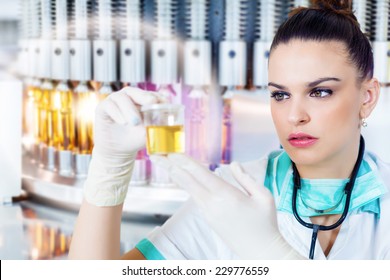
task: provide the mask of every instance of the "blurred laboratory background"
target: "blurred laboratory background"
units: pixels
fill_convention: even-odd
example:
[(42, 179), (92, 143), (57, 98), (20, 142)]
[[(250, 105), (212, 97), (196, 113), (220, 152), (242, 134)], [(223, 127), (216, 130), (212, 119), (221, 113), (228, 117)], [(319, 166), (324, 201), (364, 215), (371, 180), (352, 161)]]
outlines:
[[(87, 174), (93, 143), (94, 110), (99, 102), (113, 92), (127, 86), (161, 92), (172, 103), (185, 105), (185, 144), (186, 152), (213, 170), (223, 164), (256, 159), (271, 150), (280, 147), (269, 112), (269, 94), (266, 89), (269, 48), (276, 30), (294, 7), (311, 5), (309, 0), (28, 0), (0, 1), (0, 259), (66, 259), (74, 224), (82, 198), (82, 186)], [(188, 194), (173, 184), (167, 175), (149, 161), (145, 150), (141, 150), (138, 154), (124, 209), (121, 236), (121, 249), (126, 252), (156, 226), (165, 222), (188, 198)], [(376, 111), (367, 121), (368, 125), (363, 131), (368, 149), (378, 154), (386, 161), (390, 161), (390, 65), (389, 0), (366, 1), (353, 0), (353, 8), (363, 30), (369, 37), (374, 49), (375, 73), (381, 84), (381, 95)]]

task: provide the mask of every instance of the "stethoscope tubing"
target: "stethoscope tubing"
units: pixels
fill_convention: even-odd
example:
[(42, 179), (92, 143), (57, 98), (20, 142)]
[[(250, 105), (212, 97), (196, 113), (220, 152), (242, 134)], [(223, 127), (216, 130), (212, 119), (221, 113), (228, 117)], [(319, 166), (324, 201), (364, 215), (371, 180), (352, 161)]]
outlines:
[(307, 228), (313, 229), (313, 231), (309, 256), (310, 260), (314, 258), (314, 253), (317, 236), (319, 230), (325, 231), (334, 229), (341, 225), (344, 221), (348, 213), (350, 206), (350, 202), (353, 189), (357, 176), (363, 157), (365, 149), (365, 145), (364, 138), (360, 135), (360, 143), (358, 157), (352, 172), (350, 180), (346, 185), (344, 191), (346, 195), (346, 200), (342, 215), (334, 224), (328, 226), (315, 224), (306, 222), (300, 217), (297, 211), (297, 207), (296, 203), (298, 190), (301, 188), (301, 179), (298, 171), (293, 161), (292, 163), (293, 171), (293, 181), (294, 183), (292, 201), (292, 208), (293, 214), (296, 219), (299, 223)]

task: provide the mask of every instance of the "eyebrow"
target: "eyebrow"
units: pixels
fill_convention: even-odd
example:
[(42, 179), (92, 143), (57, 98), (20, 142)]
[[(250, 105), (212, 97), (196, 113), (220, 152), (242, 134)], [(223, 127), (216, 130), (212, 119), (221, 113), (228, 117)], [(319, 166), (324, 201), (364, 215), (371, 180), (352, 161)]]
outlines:
[[(335, 81), (340, 82), (341, 80), (341, 79), (334, 77), (324, 77), (326, 78), (321, 78), (316, 80), (312, 82), (309, 82), (307, 85), (308, 88), (313, 87), (314, 87), (319, 84), (326, 81)], [(271, 82), (270, 83), (269, 81), (268, 86), (271, 86), (284, 90), (288, 87)]]
[(307, 87), (313, 87), (323, 82), (328, 81), (335, 81), (340, 82), (341, 80), (341, 79), (333, 77), (324, 77), (326, 78), (321, 78), (309, 83), (308, 83)]

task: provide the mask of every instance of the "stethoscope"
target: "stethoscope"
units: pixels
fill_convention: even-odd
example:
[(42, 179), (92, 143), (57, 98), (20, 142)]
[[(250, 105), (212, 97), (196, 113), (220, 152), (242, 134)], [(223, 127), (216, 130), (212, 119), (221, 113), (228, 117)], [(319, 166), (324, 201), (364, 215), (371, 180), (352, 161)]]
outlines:
[[(359, 169), (362, 161), (365, 148), (365, 144), (364, 140), (362, 136), (360, 136), (360, 141), (359, 152), (357, 160), (354, 167), (349, 181), (346, 185), (344, 189), (344, 194), (346, 195), (346, 199), (344, 209), (342, 214), (338, 221), (331, 225), (327, 226), (314, 224), (303, 221), (297, 212), (296, 199), (297, 201), (297, 193), (301, 186), (301, 178), (297, 169), (294, 163), (292, 163), (293, 171), (293, 180), (294, 184), (292, 202), (292, 207), (293, 213), (298, 222), (302, 225), (313, 230), (309, 255), (309, 259), (313, 259), (318, 232), (320, 230), (325, 231), (334, 229), (341, 225), (345, 219), (348, 213), (350, 205), (350, 201), (352, 192), (357, 175)], [(337, 205), (328, 209), (321, 210), (311, 209), (318, 213), (324, 214), (333, 210), (337, 207), (338, 203)]]

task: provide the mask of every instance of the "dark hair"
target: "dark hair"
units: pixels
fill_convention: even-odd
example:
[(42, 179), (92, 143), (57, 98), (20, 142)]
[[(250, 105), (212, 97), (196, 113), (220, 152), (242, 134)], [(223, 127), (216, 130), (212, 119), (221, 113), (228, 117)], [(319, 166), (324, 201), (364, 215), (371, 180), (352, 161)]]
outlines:
[(359, 80), (362, 81), (367, 78), (372, 78), (373, 74), (373, 54), (371, 45), (366, 35), (361, 31), (360, 26), (352, 11), (350, 1), (319, 1), (313, 1), (312, 6), (308, 8), (304, 7), (299, 7), (295, 9), (289, 14), (288, 18), (279, 28), (273, 40), (271, 47), (271, 53), (280, 43), (287, 43), (293, 39), (320, 41), (336, 41), (343, 42), (349, 55), (350, 62), (354, 64), (359, 71)]

